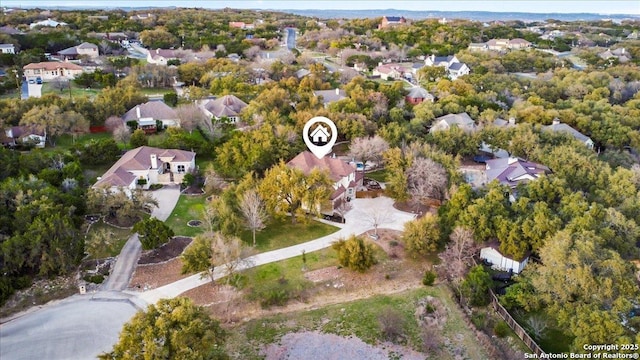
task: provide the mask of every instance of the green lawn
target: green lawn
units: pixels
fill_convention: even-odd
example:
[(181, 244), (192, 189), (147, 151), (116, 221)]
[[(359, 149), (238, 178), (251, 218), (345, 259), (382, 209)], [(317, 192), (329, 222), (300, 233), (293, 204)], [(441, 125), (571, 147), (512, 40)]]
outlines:
[(91, 133), (78, 135), (74, 136), (70, 134), (65, 134), (55, 137), (55, 149), (63, 148), (67, 149), (71, 148), (75, 144), (83, 144), (93, 140), (107, 139), (112, 138), (112, 134), (108, 132), (101, 133)]
[(573, 337), (567, 334), (555, 325), (555, 320), (543, 311), (538, 311), (529, 313), (519, 312), (512, 313), (512, 315), (520, 325), (526, 328), (526, 322), (528, 318), (535, 316), (545, 319), (548, 323), (548, 327), (545, 331), (541, 339), (537, 340), (536, 341), (543, 350), (550, 353), (556, 353), (569, 352), (571, 343), (574, 341)]
[(148, 96), (151, 95), (163, 95), (169, 93), (175, 92), (173, 88), (143, 88), (139, 90), (143, 93), (143, 94)]
[(193, 220), (203, 220), (202, 216), (206, 200), (206, 196), (181, 195), (170, 217), (166, 220), (166, 224), (171, 227), (176, 235), (187, 236), (194, 236), (204, 232), (204, 225), (199, 227), (191, 227), (187, 225), (188, 221)]
[[(339, 228), (315, 221), (310, 221), (306, 224), (300, 223), (292, 224), (289, 218), (272, 220), (266, 228), (256, 233), (256, 249), (261, 252), (287, 247), (328, 235), (339, 230)], [(240, 238), (248, 244), (252, 244), (252, 232), (247, 230), (242, 232)]]
[[(87, 237), (86, 249), (91, 249), (90, 253), (91, 259), (100, 259), (117, 256), (128, 239), (131, 234), (131, 230), (127, 229), (121, 229), (111, 226), (100, 221), (92, 225)], [(92, 239), (91, 235), (101, 231), (99, 230), (104, 230), (108, 231), (110, 235), (108, 239), (95, 243), (89, 243)]]
[(382, 169), (371, 172), (368, 172), (364, 175), (368, 178), (370, 178), (379, 182), (384, 182), (386, 181), (387, 171), (386, 169)]

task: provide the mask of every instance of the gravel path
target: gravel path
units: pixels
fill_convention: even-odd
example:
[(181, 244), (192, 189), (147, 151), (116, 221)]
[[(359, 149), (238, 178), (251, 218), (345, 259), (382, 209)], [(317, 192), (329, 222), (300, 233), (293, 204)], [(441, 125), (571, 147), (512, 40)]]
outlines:
[(392, 353), (400, 355), (402, 360), (424, 360), (425, 355), (399, 346), (391, 345), (383, 347), (381, 346), (372, 346), (365, 343), (357, 337), (344, 338), (333, 334), (326, 334), (315, 332), (303, 332), (299, 333), (290, 333), (282, 337), (278, 343), (267, 346), (264, 352), (265, 360), (282, 360), (289, 359), (293, 360), (302, 359), (327, 360), (341, 360), (345, 359), (362, 360), (388, 360)]

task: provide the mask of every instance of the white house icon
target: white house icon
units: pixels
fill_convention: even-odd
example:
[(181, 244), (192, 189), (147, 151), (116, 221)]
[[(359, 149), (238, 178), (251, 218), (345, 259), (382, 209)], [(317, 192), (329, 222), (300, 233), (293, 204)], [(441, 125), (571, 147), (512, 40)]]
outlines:
[(320, 143), (324, 143), (328, 142), (328, 138), (329, 134), (327, 128), (319, 124), (311, 134), (312, 142), (317, 143), (322, 142)]

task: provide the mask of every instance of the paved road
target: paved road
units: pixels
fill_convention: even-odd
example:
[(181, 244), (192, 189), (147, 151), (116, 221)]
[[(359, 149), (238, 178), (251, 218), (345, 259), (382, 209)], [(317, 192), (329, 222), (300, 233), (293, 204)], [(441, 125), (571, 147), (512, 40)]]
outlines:
[[(353, 209), (345, 215), (346, 224), (339, 224), (340, 230), (329, 235), (301, 244), (255, 255), (246, 259), (238, 269), (240, 270), (282, 260), (301, 255), (303, 250), (307, 253), (323, 249), (328, 247), (337, 240), (364, 233), (373, 228), (373, 218), (377, 219), (379, 228), (384, 228), (402, 231), (405, 223), (414, 219), (415, 215), (397, 210), (393, 206), (393, 200), (385, 197), (371, 199), (356, 199), (352, 201)], [(167, 285), (141, 293), (137, 292), (126, 292), (133, 295), (137, 294), (140, 299), (150, 304), (154, 303), (163, 298), (173, 298), (187, 291), (212, 281), (209, 277), (202, 278), (199, 273)], [(225, 277), (224, 267), (219, 265), (214, 272), (214, 279)]]
[(95, 359), (99, 354), (110, 350), (117, 341), (119, 333), (124, 323), (130, 319), (138, 309), (120, 294), (120, 298), (111, 298), (103, 300), (92, 300), (90, 294), (85, 295), (75, 295), (52, 306), (49, 306), (4, 324), (0, 328), (0, 358), (13, 360), (54, 359)]

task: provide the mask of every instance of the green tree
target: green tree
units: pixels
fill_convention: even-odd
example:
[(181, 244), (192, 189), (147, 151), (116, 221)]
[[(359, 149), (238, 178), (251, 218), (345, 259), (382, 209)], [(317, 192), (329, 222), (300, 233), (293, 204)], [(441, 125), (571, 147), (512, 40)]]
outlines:
[(192, 244), (189, 245), (184, 251), (181, 256), (182, 262), (182, 267), (181, 271), (183, 274), (202, 272), (203, 277), (207, 275), (211, 277), (212, 285), (214, 281), (213, 269), (214, 271), (213, 253), (211, 237), (201, 234), (195, 237)]
[(370, 244), (365, 242), (361, 237), (352, 236), (346, 240), (340, 240), (332, 244), (332, 248), (337, 251), (340, 265), (359, 272), (364, 272), (376, 263), (373, 246)]
[(181, 297), (172, 299), (162, 299), (156, 304), (149, 305), (146, 311), (141, 310), (123, 327), (119, 340), (114, 346), (111, 352), (98, 356), (102, 359), (187, 359), (202, 360), (207, 359), (216, 360), (229, 359), (228, 355), (223, 351), (226, 334), (217, 321), (211, 318), (204, 309), (193, 304), (190, 299)]
[(136, 148), (142, 146), (147, 146), (148, 144), (148, 139), (145, 133), (142, 129), (136, 129), (132, 134), (129, 141), (132, 148)]
[(324, 202), (328, 200), (330, 194), (333, 190), (332, 183), (326, 172), (322, 172), (314, 169), (307, 176), (299, 170), (295, 168), (287, 166), (284, 162), (280, 163), (267, 171), (264, 178), (258, 187), (258, 191), (264, 201), (268, 211), (275, 216), (281, 217), (290, 214), (292, 223), (305, 218), (305, 210), (313, 214), (318, 214)]
[(422, 217), (407, 223), (404, 226), (403, 240), (407, 251), (413, 258), (424, 256), (436, 250), (440, 240), (440, 230), (438, 216), (428, 213)]
[(490, 274), (486, 271), (482, 265), (478, 265), (471, 268), (461, 286), (461, 293), (464, 299), (474, 306), (483, 306), (488, 304), (489, 300), (489, 290), (492, 284), (492, 280)]
[(133, 231), (138, 233), (140, 241), (144, 250), (148, 250), (156, 248), (169, 241), (170, 238), (174, 236), (173, 230), (160, 220), (152, 217), (134, 224)]

